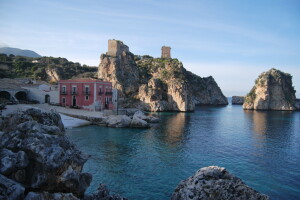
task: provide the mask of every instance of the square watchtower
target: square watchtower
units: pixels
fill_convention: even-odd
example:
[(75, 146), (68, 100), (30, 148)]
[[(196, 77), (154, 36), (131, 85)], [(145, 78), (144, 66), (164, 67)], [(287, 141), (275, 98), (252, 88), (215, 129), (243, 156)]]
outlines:
[(108, 50), (107, 54), (111, 56), (117, 56), (121, 54), (123, 52), (121, 51), (129, 52), (129, 47), (122, 42), (123, 41), (116, 40), (112, 39), (114, 40), (108, 40)]
[(161, 50), (162, 50), (161, 54), (161, 58), (171, 58), (171, 47), (167, 46), (162, 46)]

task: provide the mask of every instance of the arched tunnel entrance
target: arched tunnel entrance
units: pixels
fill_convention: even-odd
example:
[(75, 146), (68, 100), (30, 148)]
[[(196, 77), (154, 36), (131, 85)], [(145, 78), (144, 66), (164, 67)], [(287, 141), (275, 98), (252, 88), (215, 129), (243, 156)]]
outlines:
[(15, 98), (19, 101), (27, 101), (27, 93), (23, 91), (20, 91), (15, 94)]
[(2, 101), (6, 102), (4, 101), (10, 101), (11, 100), (11, 96), (9, 92), (5, 91), (0, 91), (0, 99), (1, 103)]

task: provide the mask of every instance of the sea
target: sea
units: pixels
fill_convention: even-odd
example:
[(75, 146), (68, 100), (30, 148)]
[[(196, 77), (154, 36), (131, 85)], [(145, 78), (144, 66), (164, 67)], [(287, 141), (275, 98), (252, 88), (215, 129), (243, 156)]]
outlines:
[(284, 199), (293, 200), (300, 199), (300, 112), (280, 111), (251, 111), (243, 110), (241, 105), (230, 105), (222, 107), (197, 107), (193, 113), (169, 112), (157, 113), (161, 120), (160, 123), (149, 129), (117, 128), (111, 128), (96, 126), (86, 126), (67, 130), (67, 135), (77, 146), (83, 152), (90, 155), (90, 159), (85, 163), (83, 171), (93, 174), (93, 179), (91, 185), (86, 192), (93, 193), (101, 183), (105, 184), (109, 189), (111, 193), (115, 193), (132, 200), (161, 200), (170, 199), (174, 190), (180, 181), (192, 176), (198, 169), (208, 166), (217, 166), (224, 167), (231, 173), (240, 178), (248, 185), (256, 190), (269, 196), (274, 200), (280, 200)]

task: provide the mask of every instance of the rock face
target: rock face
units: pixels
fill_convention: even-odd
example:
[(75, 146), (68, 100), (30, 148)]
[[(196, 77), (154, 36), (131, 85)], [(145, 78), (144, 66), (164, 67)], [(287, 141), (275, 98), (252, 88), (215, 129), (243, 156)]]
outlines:
[(175, 190), (171, 198), (173, 200), (186, 200), (191, 199), (211, 200), (265, 200), (269, 199), (269, 197), (258, 192), (243, 183), (242, 180), (236, 177), (231, 174), (224, 168), (219, 167), (215, 166), (211, 166), (202, 168), (195, 173), (194, 176), (188, 178), (187, 180), (181, 181)]
[(61, 80), (61, 76), (60, 78), (58, 71), (57, 73), (56, 69), (47, 68), (45, 71), (48, 77), (48, 80), (51, 82), (59, 82), (57, 81)]
[(0, 199), (9, 199), (11, 200), (24, 199), (24, 194), (25, 188), (20, 184), (0, 174)]
[[(78, 150), (68, 139), (64, 134), (64, 128), (60, 118), (60, 115), (54, 112), (46, 112), (36, 109), (29, 109), (25, 111), (14, 113), (0, 120), (0, 131), (4, 131), (0, 133), (0, 173), (10, 181), (4, 181), (2, 177), (0, 180), (0, 191), (10, 191), (10, 189), (4, 189), (2, 184), (10, 184), (6, 188), (17, 188), (19, 198), (15, 197), (9, 199), (24, 199), (20, 193), (24, 192), (23, 185), (33, 199), (41, 199), (36, 196), (49, 197), (54, 197), (52, 193), (61, 193), (56, 195), (61, 197), (56, 199), (64, 199), (63, 197), (69, 197), (62, 193), (72, 193), (71, 196), (78, 197), (82, 197), (92, 178), (90, 174), (81, 172), (83, 165), (88, 158)], [(17, 182), (23, 186), (16, 185), (13, 181)]]
[(276, 69), (272, 69), (263, 73), (255, 80), (255, 85), (245, 98), (245, 101), (243, 105), (243, 109), (260, 110), (296, 110), (295, 104), (296, 104), (295, 90), (292, 84), (292, 77), (290, 74), (282, 72)]
[(243, 105), (245, 97), (241, 96), (232, 96), (232, 105)]
[[(112, 82), (112, 86), (118, 90), (120, 98), (124, 98), (129, 96), (138, 90), (138, 86), (139, 78), (138, 68), (134, 60), (134, 55), (129, 51), (127, 46), (120, 43), (119, 45), (119, 49), (116, 49), (116, 53), (109, 50), (108, 54), (101, 54), (101, 61), (98, 72), (98, 77), (108, 81)], [(115, 42), (118, 43), (118, 41)]]
[(98, 72), (98, 77), (113, 83), (113, 87), (118, 89), (120, 99), (119, 99), (121, 106), (125, 107), (134, 106), (141, 109), (151, 111), (193, 111), (196, 104), (217, 105), (229, 104), (217, 84), (212, 77), (202, 78), (190, 72), (186, 71), (181, 62), (176, 59), (160, 58), (155, 59), (149, 56), (136, 56), (129, 52), (129, 48), (120, 41), (113, 42), (119, 47), (115, 49), (110, 49), (111, 45), (109, 40), (109, 49), (107, 54), (102, 54)]

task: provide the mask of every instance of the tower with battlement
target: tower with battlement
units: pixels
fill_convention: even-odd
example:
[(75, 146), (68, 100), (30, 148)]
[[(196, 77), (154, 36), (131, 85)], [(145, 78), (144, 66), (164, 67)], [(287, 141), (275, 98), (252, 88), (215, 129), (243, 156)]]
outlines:
[(128, 52), (129, 52), (129, 47), (122, 42), (123, 41), (112, 39), (114, 40), (108, 40), (108, 48), (107, 55), (112, 56), (119, 56), (123, 51)]
[(162, 50), (161, 54), (161, 58), (171, 58), (171, 47), (167, 46), (162, 46), (161, 50)]

